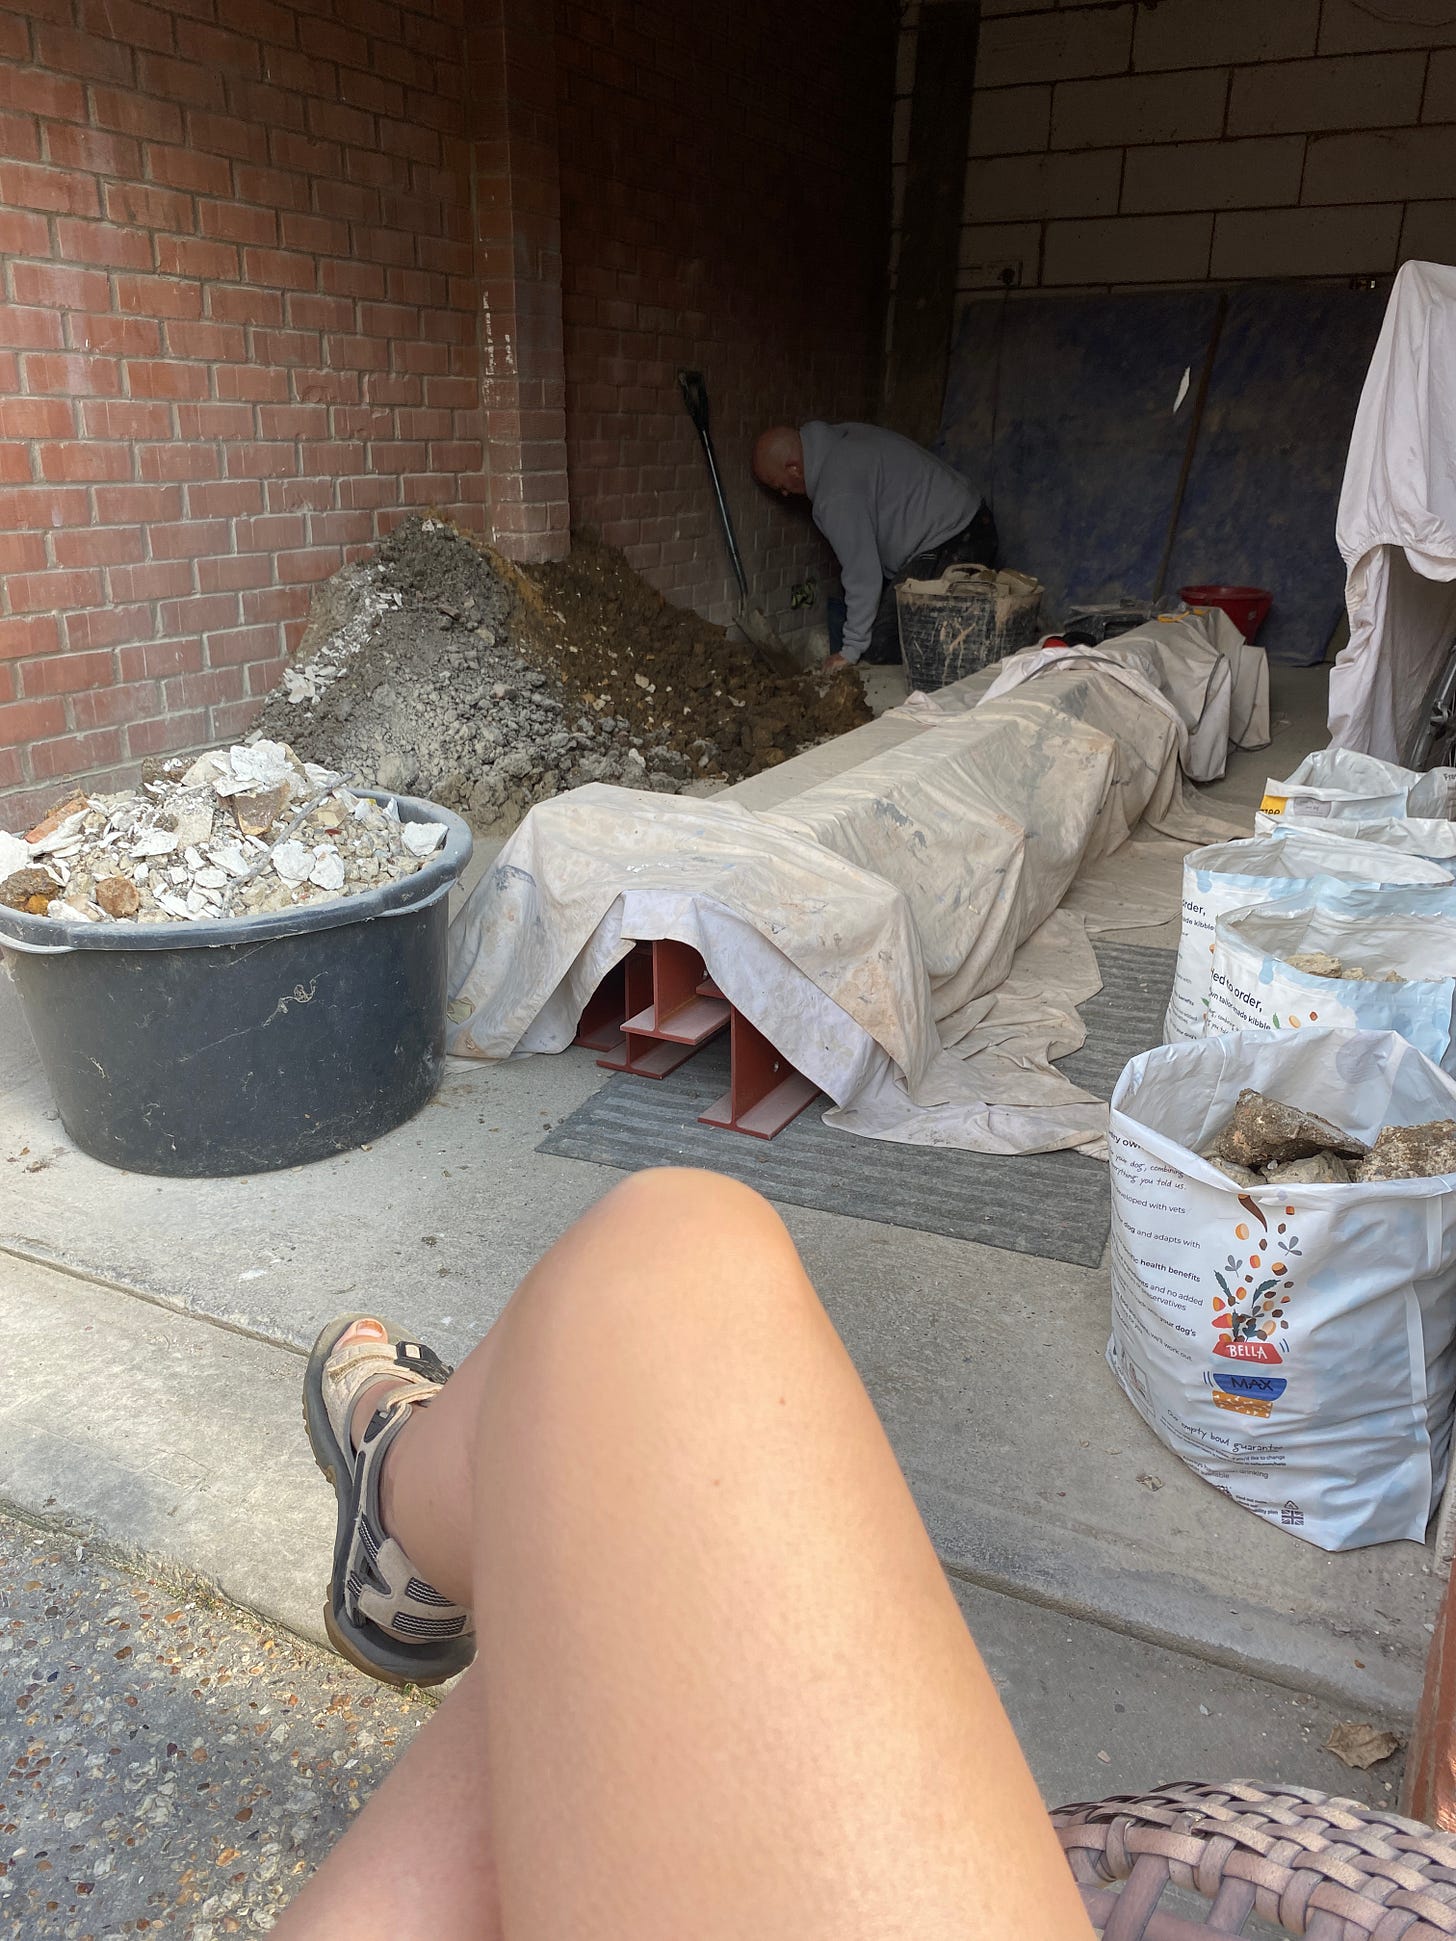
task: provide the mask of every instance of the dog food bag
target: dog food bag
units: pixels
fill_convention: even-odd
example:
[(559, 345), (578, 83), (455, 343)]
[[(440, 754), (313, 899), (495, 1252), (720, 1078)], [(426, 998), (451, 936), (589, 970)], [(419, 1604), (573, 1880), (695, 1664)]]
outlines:
[(1405, 853), (1444, 863), (1456, 856), (1456, 822), (1439, 818), (1395, 817), (1366, 821), (1343, 817), (1333, 820), (1306, 818), (1292, 805), (1278, 817), (1260, 810), (1255, 817), (1255, 835), (1329, 832), (1342, 838), (1372, 842)]
[(1171, 1043), (1202, 1036), (1210, 1026), (1211, 973), (1216, 919), (1229, 911), (1296, 895), (1306, 904), (1346, 885), (1440, 886), (1453, 882), (1452, 872), (1439, 863), (1320, 831), (1243, 838), (1195, 850), (1184, 859), (1180, 939), (1173, 988), (1165, 1020), (1165, 1039)]
[(1229, 913), (1217, 919), (1210, 988), (1210, 1031), (1217, 1032), (1250, 1028), (1303, 1029), (1315, 1024), (1357, 1029), (1395, 1031), (1447, 1070), (1456, 1074), (1453, 1016), (1456, 1012), (1456, 900), (1451, 917), (1406, 914), (1409, 890), (1352, 892), (1322, 904), (1291, 909), (1291, 899)]
[(1262, 810), (1272, 814), (1292, 813), (1308, 817), (1373, 819), (1406, 816), (1445, 818), (1456, 812), (1456, 769), (1433, 769), (1423, 774), (1360, 752), (1341, 748), (1320, 750), (1306, 757), (1287, 780), (1268, 780)]
[(1163, 1443), (1210, 1483), (1251, 1512), (1323, 1549), (1340, 1550), (1399, 1539), (1421, 1541), (1444, 1480), (1456, 1377), (1456, 1175), (1329, 1184), (1239, 1183), (1199, 1154), (1225, 1129), (1245, 1088), (1322, 1118), (1367, 1147), (1382, 1129), (1456, 1118), (1456, 1082), (1398, 1035), (1313, 1027), (1300, 1032), (1237, 1032), (1150, 1051), (1129, 1062), (1111, 1101), (1112, 1327), (1107, 1360), (1126, 1395)]

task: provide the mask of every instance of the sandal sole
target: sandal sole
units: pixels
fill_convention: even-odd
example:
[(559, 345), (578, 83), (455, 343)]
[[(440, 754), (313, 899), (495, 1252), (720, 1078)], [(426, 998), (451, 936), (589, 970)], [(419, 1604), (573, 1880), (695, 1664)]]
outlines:
[[(321, 1332), (310, 1355), (303, 1385), (302, 1417), (315, 1463), (335, 1492), (337, 1515), (329, 1598), (324, 1607), (325, 1631), (335, 1651), (358, 1670), (379, 1681), (395, 1687), (414, 1685), (429, 1688), (446, 1682), (465, 1671), (474, 1655), (473, 1647), (454, 1643), (440, 1649), (401, 1643), (371, 1624), (352, 1621), (343, 1610), (341, 1589), (352, 1529), (352, 1478), (346, 1457), (329, 1419), (322, 1386), (323, 1368), (341, 1336), (357, 1319), (381, 1319), (375, 1315), (358, 1314), (337, 1318)], [(403, 1337), (386, 1320), (385, 1325), (390, 1343)]]

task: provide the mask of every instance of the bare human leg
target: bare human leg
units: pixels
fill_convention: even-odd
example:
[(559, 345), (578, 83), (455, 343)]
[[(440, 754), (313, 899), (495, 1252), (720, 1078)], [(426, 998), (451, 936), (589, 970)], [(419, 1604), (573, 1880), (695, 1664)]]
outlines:
[(1091, 1932), (1034, 1787), (868, 1399), (775, 1214), (754, 1194), (718, 1176), (659, 1172), (627, 1180), (544, 1256), (484, 1343), (398, 1437), (386, 1475), (385, 1522), (423, 1573), (474, 1608), (478, 1659), (275, 1931), (285, 1941), (506, 1937), (504, 1941), (855, 1940), (965, 1936), (1072, 1941)]

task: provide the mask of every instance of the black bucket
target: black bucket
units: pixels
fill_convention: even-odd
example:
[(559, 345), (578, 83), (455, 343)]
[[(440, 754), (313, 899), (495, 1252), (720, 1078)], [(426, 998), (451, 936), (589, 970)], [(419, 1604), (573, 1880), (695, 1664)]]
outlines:
[(446, 823), (445, 845), (415, 873), (384, 888), (266, 915), (152, 924), (51, 919), (0, 908), (0, 948), (68, 1134), (84, 1152), (111, 1165), (150, 1175), (219, 1177), (287, 1167), (356, 1147), (406, 1121), (434, 1096), (444, 1067), (448, 893), (469, 859), (473, 841), (464, 821), (431, 803), (370, 791), (382, 803), (395, 800), (401, 820)]

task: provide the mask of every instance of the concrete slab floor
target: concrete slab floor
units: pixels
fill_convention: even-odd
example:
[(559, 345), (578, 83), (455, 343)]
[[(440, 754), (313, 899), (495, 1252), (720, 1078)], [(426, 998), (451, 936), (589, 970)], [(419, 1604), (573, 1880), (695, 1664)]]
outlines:
[[(44, 1529), (51, 1571), (75, 1586), (81, 1604), (102, 1579), (108, 1606), (120, 1600), (110, 1566), (144, 1572), (160, 1563), (199, 1576), (231, 1602), (317, 1647), (324, 1643), (321, 1613), (333, 1528), (332, 1494), (314, 1468), (299, 1421), (302, 1356), (48, 1270), (26, 1268), (0, 1291), (0, 1326), (29, 1377), (0, 1420), (0, 1496)], [(1398, 1758), (1366, 1774), (1348, 1771), (1322, 1749), (1331, 1727), (1348, 1709), (954, 1578), (953, 1586), (1049, 1804), (1149, 1788), (1177, 1776), (1295, 1782), (1374, 1802), (1389, 1801), (1400, 1776)], [(376, 1690), (330, 1658), (313, 1658), (279, 1641), (293, 1690), (326, 1673), (356, 1696)], [(212, 1673), (240, 1647), (238, 1632), (194, 1597), (205, 1618), (194, 1646)], [(91, 1772), (95, 1795), (67, 1767), (67, 1806), (104, 1819), (105, 1770)], [(235, 1759), (225, 1741), (211, 1745), (211, 1778), (223, 1789), (236, 1782)], [(44, 1680), (32, 1658), (0, 1658), (0, 1683)], [(100, 1685), (134, 1690), (135, 1679), (106, 1655), (94, 1659)], [(327, 1813), (300, 1856), (315, 1865), (327, 1843)], [(0, 1520), (0, 1555), (23, 1535)], [(156, 1702), (142, 1690), (142, 1726)], [(217, 1720), (201, 1717), (190, 1731), (207, 1731)]]
[[(1106, 1275), (807, 1209), (787, 1209), (787, 1221), (881, 1411), (947, 1564), (971, 1580), (1382, 1715), (1413, 1705), (1438, 1590), (1421, 1548), (1403, 1544), (1331, 1558), (1247, 1516), (1168, 1456), (1118, 1394), (1100, 1361), (1107, 1323)], [(378, 1306), (457, 1357), (481, 1334), (533, 1260), (616, 1176), (600, 1168), (535, 1154), (536, 1139), (603, 1080), (582, 1052), (502, 1066), (452, 1064), (438, 1101), (369, 1151), (246, 1181), (162, 1181), (115, 1172), (80, 1155), (61, 1132), (9, 987), (0, 980), (0, 1249), (0, 1281), (23, 1310), (34, 1262), (71, 1269), (87, 1303), (129, 1295), (171, 1311), (180, 1362), (164, 1379), (171, 1394), (183, 1391), (182, 1368), (213, 1363), (217, 1336), (297, 1351), (341, 1307)], [(1323, 673), (1280, 676), (1275, 708), (1286, 717), (1273, 750), (1236, 759), (1217, 795), (1245, 810), (1321, 736)], [(159, 1511), (137, 1486), (112, 1475), (116, 1517), (133, 1516), (142, 1546), (170, 1541), (177, 1560), (217, 1576), (243, 1504), (215, 1481), (217, 1530), (182, 1509)], [(36, 1489), (62, 1452), (25, 1454), (21, 1420), (0, 1413), (0, 1463)], [(226, 1446), (249, 1447), (242, 1423)], [(281, 1609), (281, 1583), (261, 1604)], [(73, 1462), (67, 1488), (83, 1488)]]

